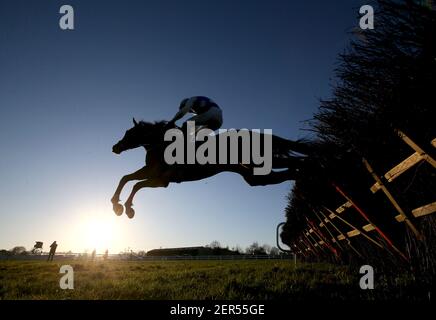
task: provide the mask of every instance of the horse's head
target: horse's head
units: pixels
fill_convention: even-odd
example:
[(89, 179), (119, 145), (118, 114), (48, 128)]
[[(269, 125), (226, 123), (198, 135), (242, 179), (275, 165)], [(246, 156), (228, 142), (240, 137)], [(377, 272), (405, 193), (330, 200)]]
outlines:
[(147, 146), (155, 145), (163, 140), (164, 132), (168, 129), (166, 121), (162, 121), (153, 123), (141, 121), (137, 122), (133, 117), (133, 122), (134, 126), (128, 130), (126, 132), (124, 136), (118, 143), (113, 146), (112, 150), (114, 153), (119, 154), (127, 150), (135, 149), (135, 148), (143, 146), (147, 148)]

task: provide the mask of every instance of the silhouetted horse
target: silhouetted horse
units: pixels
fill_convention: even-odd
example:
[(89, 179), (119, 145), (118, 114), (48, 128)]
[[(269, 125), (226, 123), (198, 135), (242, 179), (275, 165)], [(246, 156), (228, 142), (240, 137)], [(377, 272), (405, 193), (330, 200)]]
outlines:
[[(123, 214), (123, 206), (119, 204), (119, 196), (126, 183), (133, 180), (142, 180), (135, 184), (130, 195), (125, 203), (126, 213), (129, 218), (133, 218), (135, 212), (132, 208), (132, 202), (135, 195), (140, 189), (147, 187), (166, 187), (172, 182), (181, 183), (179, 182), (200, 180), (210, 177), (222, 172), (233, 172), (241, 175), (249, 185), (254, 186), (276, 184), (289, 180), (294, 180), (304, 157), (292, 155), (293, 151), (307, 155), (307, 146), (303, 143), (284, 139), (272, 134), (272, 169), (287, 169), (280, 171), (272, 171), (267, 175), (253, 175), (253, 168), (259, 166), (248, 164), (175, 164), (171, 165), (167, 164), (164, 158), (164, 152), (167, 146), (174, 142), (163, 140), (166, 130), (177, 127), (169, 127), (166, 121), (150, 123), (142, 121), (138, 123), (133, 119), (134, 127), (126, 131), (125, 135), (118, 143), (113, 146), (113, 152), (119, 154), (124, 151), (143, 146), (146, 151), (145, 166), (134, 173), (123, 176), (111, 200), (114, 212), (118, 215)], [(195, 141), (196, 149), (205, 142)], [(216, 143), (217, 148), (216, 154), (217, 160), (219, 155), (218, 143)], [(239, 156), (241, 153), (241, 146), (238, 142)], [(229, 155), (229, 143), (227, 143), (227, 155)], [(264, 141), (262, 132), (259, 141)]]

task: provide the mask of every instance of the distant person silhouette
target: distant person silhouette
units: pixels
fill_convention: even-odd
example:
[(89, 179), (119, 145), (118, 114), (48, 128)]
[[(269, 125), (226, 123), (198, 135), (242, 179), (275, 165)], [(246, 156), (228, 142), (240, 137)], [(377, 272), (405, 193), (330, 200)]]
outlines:
[(54, 256), (58, 245), (57, 244), (55, 240), (50, 246), (49, 256), (48, 257), (47, 261), (53, 261)]
[(188, 121), (195, 121), (196, 132), (203, 128), (207, 128), (214, 131), (219, 129), (222, 125), (223, 121), (223, 117), (221, 108), (211, 99), (207, 97), (201, 96), (194, 96), (194, 97), (183, 99), (180, 104), (179, 110), (173, 118), (168, 124), (170, 125), (174, 125), (176, 121), (184, 117), (188, 113), (192, 113), (196, 116), (191, 117), (181, 126), (184, 131)]
[(103, 260), (107, 260), (108, 258), (108, 250), (106, 250), (103, 256)]
[(96, 250), (95, 248), (92, 252), (91, 259), (93, 262), (95, 260), (96, 254)]

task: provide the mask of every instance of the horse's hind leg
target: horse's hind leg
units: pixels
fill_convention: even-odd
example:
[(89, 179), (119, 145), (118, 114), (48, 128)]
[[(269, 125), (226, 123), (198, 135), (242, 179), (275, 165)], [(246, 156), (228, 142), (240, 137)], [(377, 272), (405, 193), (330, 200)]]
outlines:
[(135, 184), (129, 197), (125, 203), (126, 214), (130, 219), (134, 217), (135, 212), (133, 208), (132, 207), (133, 203), (133, 199), (135, 195), (140, 189), (148, 187), (154, 188), (159, 187), (167, 187), (169, 183), (168, 181), (161, 179), (159, 179), (155, 178), (157, 179), (152, 179), (141, 181)]
[(273, 171), (267, 175), (259, 175), (249, 174), (245, 173), (243, 176), (244, 180), (251, 186), (261, 186), (277, 184), (290, 180), (295, 180), (296, 176), (295, 170), (290, 169), (286, 170), (277, 172)]
[(118, 202), (120, 201), (119, 197), (123, 188), (124, 188), (125, 184), (133, 180), (143, 180), (149, 177), (150, 173), (150, 171), (149, 167), (145, 166), (144, 167), (135, 172), (131, 174), (126, 175), (122, 177), (114, 194), (111, 200), (111, 201), (113, 205), (113, 210), (117, 215), (121, 215), (123, 212), (123, 206)]
[(305, 158), (301, 158), (289, 156), (290, 157), (273, 157), (272, 160), (272, 168), (274, 169), (278, 169), (293, 168), (297, 169), (302, 166), (304, 159)]

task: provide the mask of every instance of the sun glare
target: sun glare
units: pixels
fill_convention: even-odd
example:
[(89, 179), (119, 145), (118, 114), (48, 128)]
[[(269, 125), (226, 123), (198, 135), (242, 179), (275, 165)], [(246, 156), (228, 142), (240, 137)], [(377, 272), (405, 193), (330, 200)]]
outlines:
[(80, 229), (81, 243), (83, 249), (90, 252), (95, 249), (99, 253), (104, 253), (105, 250), (110, 250), (116, 247), (116, 242), (119, 235), (119, 231), (116, 224), (113, 216), (111, 215), (95, 214), (97, 215), (89, 215), (82, 220)]

